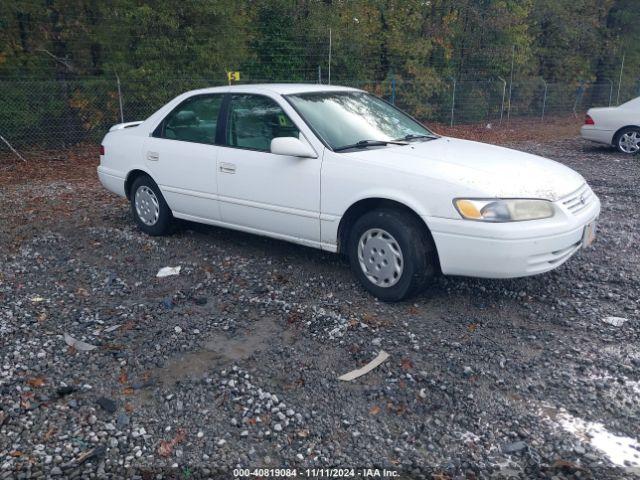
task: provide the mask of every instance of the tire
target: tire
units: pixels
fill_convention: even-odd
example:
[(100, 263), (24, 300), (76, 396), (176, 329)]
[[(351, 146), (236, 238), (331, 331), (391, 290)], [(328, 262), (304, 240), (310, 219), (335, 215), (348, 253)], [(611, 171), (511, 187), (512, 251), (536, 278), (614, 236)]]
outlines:
[(152, 179), (146, 175), (142, 175), (133, 182), (130, 197), (131, 209), (134, 220), (141, 230), (151, 236), (160, 236), (169, 233), (173, 218), (172, 213), (158, 187)]
[(626, 154), (636, 154), (640, 152), (640, 128), (636, 127), (627, 127), (618, 132), (615, 138), (614, 145), (619, 152)]
[(437, 273), (437, 256), (433, 241), (423, 225), (410, 213), (397, 209), (380, 209), (368, 212), (359, 218), (351, 228), (347, 245), (347, 251), (352, 272), (367, 291), (380, 300), (387, 302), (396, 302), (410, 297), (422, 291), (429, 281)]

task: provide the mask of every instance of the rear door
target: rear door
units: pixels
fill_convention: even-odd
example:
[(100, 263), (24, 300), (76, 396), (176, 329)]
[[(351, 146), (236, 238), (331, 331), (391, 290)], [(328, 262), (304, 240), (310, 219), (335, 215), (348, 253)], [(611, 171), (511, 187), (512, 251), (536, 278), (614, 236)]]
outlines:
[(220, 212), (216, 197), (217, 193), (216, 164), (219, 149), (217, 145), (219, 118), (225, 94), (205, 94), (192, 96), (179, 104), (160, 124), (146, 142), (143, 152), (147, 166), (173, 212), (198, 219), (220, 220)]
[(275, 99), (264, 95), (239, 93), (230, 95), (227, 109), (225, 145), (220, 147), (218, 158), (218, 180), (221, 217), (224, 222), (247, 230), (318, 246), (320, 239), (320, 180), (321, 158), (303, 158), (272, 154), (270, 150), (271, 140), (276, 137), (296, 137), (309, 143), (299, 129)]

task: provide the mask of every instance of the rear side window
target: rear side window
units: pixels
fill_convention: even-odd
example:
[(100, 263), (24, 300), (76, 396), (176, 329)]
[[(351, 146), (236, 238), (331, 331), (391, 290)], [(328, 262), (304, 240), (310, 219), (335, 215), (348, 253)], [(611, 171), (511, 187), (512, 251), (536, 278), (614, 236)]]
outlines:
[(223, 99), (223, 95), (200, 95), (187, 100), (181, 104), (166, 117), (161, 126), (154, 134), (154, 136), (175, 140), (211, 144), (215, 144), (218, 118)]
[(299, 138), (299, 130), (278, 104), (271, 98), (259, 95), (245, 94), (236, 94), (231, 96), (227, 129), (227, 142), (228, 146), (264, 151), (270, 151), (271, 139), (278, 137), (294, 137)]

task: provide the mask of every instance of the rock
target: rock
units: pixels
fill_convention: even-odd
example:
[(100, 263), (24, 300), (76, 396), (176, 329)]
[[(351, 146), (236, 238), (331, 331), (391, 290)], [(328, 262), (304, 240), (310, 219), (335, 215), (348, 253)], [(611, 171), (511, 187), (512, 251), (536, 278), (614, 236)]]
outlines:
[(56, 389), (56, 394), (60, 397), (62, 397), (70, 394), (76, 391), (76, 388), (72, 386), (61, 386)]
[(118, 428), (122, 430), (125, 426), (129, 425), (129, 418), (124, 412), (120, 412), (122, 413), (119, 413), (116, 420), (116, 424)]
[(105, 397), (101, 397), (96, 400), (96, 402), (101, 408), (109, 413), (115, 413), (117, 409), (117, 405), (115, 401), (111, 399)]

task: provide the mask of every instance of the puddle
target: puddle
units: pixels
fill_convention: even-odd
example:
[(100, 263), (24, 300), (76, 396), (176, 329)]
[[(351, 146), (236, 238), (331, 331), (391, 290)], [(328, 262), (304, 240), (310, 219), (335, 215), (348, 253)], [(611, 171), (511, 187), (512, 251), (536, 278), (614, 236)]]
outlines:
[(228, 337), (226, 332), (221, 332), (209, 338), (202, 349), (192, 353), (185, 354), (169, 361), (164, 367), (157, 370), (155, 375), (161, 383), (172, 384), (187, 378), (200, 378), (211, 369), (242, 361), (262, 350), (275, 341), (291, 344), (294, 340), (292, 332), (277, 324), (275, 319), (266, 317), (256, 321), (248, 330), (235, 332), (232, 337)]

